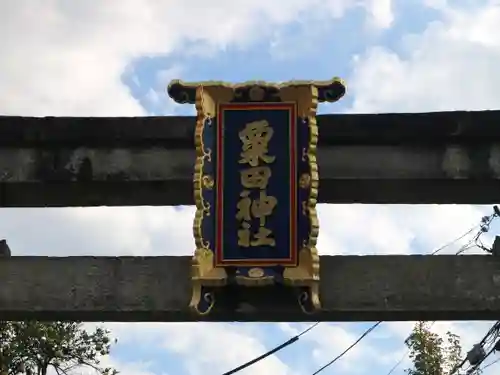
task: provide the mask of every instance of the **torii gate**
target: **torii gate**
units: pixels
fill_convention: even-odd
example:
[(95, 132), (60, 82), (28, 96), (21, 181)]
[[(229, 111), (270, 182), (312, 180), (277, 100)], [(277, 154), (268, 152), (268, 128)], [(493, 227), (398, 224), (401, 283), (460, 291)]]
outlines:
[[(188, 307), (193, 293), (190, 275), (191, 257), (14, 257), (0, 259), (0, 319), (30, 319), (108, 321), (291, 321), (466, 320), (497, 319), (500, 312), (500, 259), (483, 256), (322, 256), (320, 262), (320, 310), (308, 316), (295, 304), (290, 304), (283, 290), (274, 285), (255, 288), (236, 289), (224, 295), (209, 315), (194, 314)], [(170, 205), (193, 204), (193, 174), (195, 119), (191, 117), (99, 118), (29, 118), (0, 116), (0, 206), (7, 207)], [(500, 190), (500, 111), (398, 114), (350, 115), (325, 115), (316, 117), (320, 134), (317, 155), (320, 172), (319, 203), (464, 203), (475, 204), (494, 203)], [(192, 87), (183, 100), (191, 103), (197, 87)]]

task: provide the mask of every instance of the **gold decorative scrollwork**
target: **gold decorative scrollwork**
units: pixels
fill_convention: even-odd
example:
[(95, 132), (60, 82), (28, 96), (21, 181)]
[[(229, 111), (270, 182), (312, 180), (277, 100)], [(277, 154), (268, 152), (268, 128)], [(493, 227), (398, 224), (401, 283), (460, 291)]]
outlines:
[(308, 182), (309, 196), (306, 202), (303, 203), (302, 209), (302, 213), (309, 217), (309, 237), (299, 253), (298, 267), (294, 267), (286, 268), (284, 272), (284, 283), (296, 287), (305, 287), (308, 291), (305, 295), (299, 296), (299, 303), (303, 308), (307, 296), (310, 306), (310, 312), (320, 309), (319, 290), (319, 273), (320, 259), (316, 247), (317, 239), (319, 231), (319, 226), (316, 208), (319, 182), (318, 168), (316, 155), (318, 136), (318, 127), (316, 121), (316, 112), (318, 101), (318, 88), (312, 85), (294, 89), (297, 99), (299, 116), (308, 120), (309, 132), (309, 144), (303, 150), (302, 160), (308, 162), (309, 169), (308, 178), (304, 178), (303, 183)]
[(309, 290), (300, 292), (298, 298), (299, 305), (302, 311), (306, 314), (313, 314), (316, 310), (320, 309), (319, 290), (319, 283), (315, 283), (311, 285)]
[(204, 175), (202, 179), (203, 183), (203, 186), (205, 189), (212, 190), (214, 186), (214, 180), (212, 176), (208, 175)]
[[(203, 315), (210, 313), (215, 303), (215, 296), (211, 291), (203, 292), (204, 288), (221, 286), (226, 283), (227, 276), (224, 268), (213, 268), (214, 258), (214, 254), (210, 242), (204, 238), (202, 227), (205, 217), (210, 216), (211, 204), (204, 199), (203, 194), (204, 189), (212, 190), (215, 183), (212, 176), (204, 174), (205, 163), (212, 163), (212, 149), (205, 147), (203, 139), (203, 134), (205, 130), (205, 126), (210, 124), (212, 116), (214, 116), (215, 112), (214, 102), (211, 95), (210, 90), (205, 91), (202, 86), (196, 89), (196, 102), (197, 118), (195, 130), (195, 142), (196, 156), (193, 179), (194, 183), (194, 197), (196, 209), (193, 227), (193, 232), (196, 248), (192, 261), (191, 271), (192, 285), (192, 298), (190, 304), (190, 308), (198, 314)], [(189, 98), (190, 92), (184, 92), (182, 99)], [(182, 87), (177, 86), (177, 89), (182, 91)]]
[(308, 151), (306, 148), (303, 148), (302, 151), (302, 160), (303, 162), (307, 161)]
[(299, 187), (302, 189), (308, 189), (311, 183), (311, 177), (309, 174), (305, 173), (303, 174), (302, 174), (299, 180)]
[(215, 304), (215, 295), (212, 291), (208, 292), (203, 292), (203, 287), (199, 282), (193, 286), (193, 292), (192, 299), (190, 305), (191, 309), (195, 311), (197, 314), (202, 316), (207, 315), (211, 312)]
[(206, 161), (211, 162), (212, 160), (212, 150), (209, 148), (203, 148), (202, 153), (203, 151), (203, 157)]
[(210, 212), (211, 206), (210, 202), (208, 202), (205, 200), (203, 200), (203, 210), (204, 216), (210, 216)]

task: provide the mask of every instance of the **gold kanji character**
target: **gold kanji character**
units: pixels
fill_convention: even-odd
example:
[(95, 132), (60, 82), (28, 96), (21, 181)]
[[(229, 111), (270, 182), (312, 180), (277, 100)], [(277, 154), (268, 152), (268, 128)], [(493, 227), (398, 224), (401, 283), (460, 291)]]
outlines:
[(260, 166), (258, 167), (254, 167), (243, 170), (240, 171), (241, 184), (246, 188), (252, 189), (253, 188), (265, 189), (267, 186), (272, 173), (270, 168), (266, 166)]
[(278, 202), (275, 196), (268, 196), (265, 191), (260, 191), (260, 195), (259, 198), (253, 201), (251, 206), (251, 210), (253, 217), (260, 219), (260, 225), (262, 228), (265, 224), (265, 220), (267, 216), (271, 215), (274, 209)]
[(245, 128), (239, 132), (239, 137), (243, 144), (240, 156), (243, 158), (239, 160), (239, 164), (247, 163), (254, 167), (258, 166), (259, 160), (260, 159), (266, 163), (271, 163), (275, 160), (275, 156), (267, 155), (269, 142), (273, 135), (274, 131), (269, 125), (268, 121), (264, 120), (256, 121), (246, 124)]
[[(238, 229), (238, 245), (243, 247), (256, 246), (275, 246), (275, 241), (271, 236), (273, 231), (265, 227), (265, 220), (267, 216), (271, 215), (278, 202), (276, 197), (267, 195), (266, 191), (262, 190), (260, 192), (259, 198), (252, 201), (249, 195), (251, 191), (243, 190), (240, 194), (241, 198), (237, 204), (237, 208), (236, 219), (243, 222), (240, 229)], [(258, 218), (260, 221), (260, 225), (257, 233), (254, 234), (252, 242), (251, 237), (250, 225), (248, 222), (253, 218)]]
[(250, 245), (253, 246), (275, 246), (275, 239), (268, 236), (272, 235), (272, 231), (269, 229), (262, 226), (260, 226), (258, 231), (254, 236), (255, 239), (251, 241)]
[(250, 224), (246, 222), (242, 222), (242, 226), (238, 231), (238, 246), (247, 247), (251, 246), (250, 245), (250, 235), (251, 237), (250, 228)]
[(272, 233), (270, 229), (263, 227), (259, 227), (258, 232), (254, 234), (252, 242), (250, 239), (251, 237), (250, 224), (246, 222), (243, 222), (241, 227), (238, 231), (238, 246), (246, 247), (269, 246), (275, 246), (275, 239), (271, 237)]
[(247, 190), (243, 190), (240, 194), (241, 199), (239, 200), (237, 204), (237, 208), (236, 219), (242, 221), (240, 220), (250, 221), (251, 219), (251, 209), (252, 201), (250, 197), (249, 196), (250, 192)]

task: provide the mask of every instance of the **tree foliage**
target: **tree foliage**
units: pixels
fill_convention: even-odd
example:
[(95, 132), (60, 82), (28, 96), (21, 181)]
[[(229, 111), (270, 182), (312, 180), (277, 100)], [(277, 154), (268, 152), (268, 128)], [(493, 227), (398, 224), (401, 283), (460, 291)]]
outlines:
[(116, 375), (117, 371), (111, 368), (101, 367), (100, 357), (109, 354), (111, 346), (110, 332), (101, 328), (96, 328), (94, 332), (90, 333), (83, 328), (82, 323), (72, 322), (34, 322), (0, 322), (0, 375), (12, 375), (23, 373), (30, 375), (46, 375), (49, 368), (53, 368), (58, 375), (66, 375), (76, 369), (83, 367), (89, 367), (104, 375)]
[(462, 352), (459, 336), (447, 331), (444, 338), (430, 330), (430, 324), (427, 322), (419, 321), (415, 326), (412, 332), (406, 341), (409, 351), (410, 357), (413, 363), (413, 368), (407, 369), (406, 371), (408, 375), (446, 375), (461, 362)]

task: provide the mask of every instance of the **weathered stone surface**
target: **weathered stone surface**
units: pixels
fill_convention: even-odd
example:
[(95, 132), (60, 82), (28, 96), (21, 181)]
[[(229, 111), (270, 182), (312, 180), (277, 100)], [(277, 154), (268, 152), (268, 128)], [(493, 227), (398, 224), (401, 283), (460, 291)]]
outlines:
[[(337, 321), (452, 320), (496, 320), (500, 314), (500, 259), (489, 256), (323, 256), (321, 260), (321, 300), (323, 309), (320, 314), (308, 316), (299, 312), (295, 305), (281, 304), (282, 294), (277, 290), (268, 290), (267, 303), (253, 311), (240, 309), (239, 301), (221, 302), (218, 310), (205, 319), (215, 321), (301, 321), (314, 320)], [(75, 257), (60, 258), (38, 257), (13, 257), (0, 260), (0, 319), (52, 319), (98, 321), (191, 321), (201, 319), (187, 310), (190, 297), (189, 264), (190, 257)], [(259, 288), (253, 288), (249, 294), (258, 293)]]
[[(194, 117), (98, 118), (29, 118), (0, 116), (0, 206), (186, 205), (193, 204), (192, 187)], [(500, 111), (399, 114), (351, 115), (319, 115), (320, 137), (318, 155), (321, 179), (319, 201), (323, 203), (468, 203), (484, 204), (496, 202), (500, 187)]]
[[(152, 117), (115, 117), (111, 118), (97, 117), (92, 118), (68, 117), (22, 117), (0, 116), (0, 145), (11, 146), (30, 145), (82, 145), (93, 146), (98, 145), (106, 147), (134, 144), (162, 144), (170, 148), (190, 148), (193, 144), (195, 118), (184, 116)], [(500, 111), (454, 111), (450, 112), (371, 114), (327, 114), (318, 116), (318, 125), (320, 129), (319, 146), (334, 144), (396, 144), (400, 142), (422, 142), (429, 143), (456, 140), (487, 140), (493, 138), (500, 139), (500, 129), (498, 125), (500, 118)]]
[[(145, 182), (182, 181), (191, 184), (195, 154), (194, 150), (186, 149), (169, 149), (162, 147), (138, 148), (134, 149), (122, 148), (105, 149), (80, 147), (73, 149), (12, 149), (0, 148), (0, 169), (3, 173), (1, 183), (21, 183), (54, 182), (66, 183), (77, 182)], [(396, 146), (381, 146), (339, 145), (322, 147), (318, 152), (322, 180), (362, 179), (438, 179), (447, 177), (446, 168), (450, 169), (450, 175), (454, 173), (454, 159), (446, 157), (444, 148), (430, 146), (415, 148)], [(464, 177), (473, 176), (475, 171), (467, 169)], [(493, 179), (493, 170), (490, 175), (484, 177)], [(442, 162), (450, 165), (443, 168)]]

